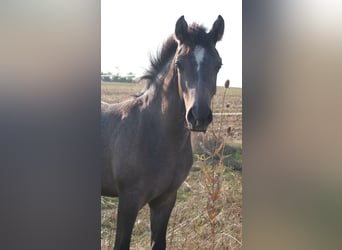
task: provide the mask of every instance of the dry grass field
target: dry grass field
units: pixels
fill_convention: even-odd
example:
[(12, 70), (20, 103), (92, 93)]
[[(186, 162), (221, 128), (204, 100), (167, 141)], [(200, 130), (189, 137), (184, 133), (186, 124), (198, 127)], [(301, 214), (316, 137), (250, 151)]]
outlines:
[[(167, 249), (242, 249), (242, 217), (241, 213), (242, 201), (241, 171), (242, 151), (242, 104), (241, 100), (242, 90), (238, 88), (230, 88), (218, 87), (213, 103), (214, 120), (206, 134), (200, 133), (193, 133), (192, 139), (194, 154), (194, 164), (188, 177), (179, 190), (176, 204), (170, 219), (167, 237)], [(115, 236), (116, 217), (118, 200), (114, 198), (101, 197), (101, 249), (112, 249)], [(138, 84), (118, 83), (101, 83), (102, 101), (113, 103), (121, 101), (140, 91), (144, 86)], [(150, 249), (149, 209), (146, 205), (140, 212), (136, 221), (131, 242), (131, 249)]]

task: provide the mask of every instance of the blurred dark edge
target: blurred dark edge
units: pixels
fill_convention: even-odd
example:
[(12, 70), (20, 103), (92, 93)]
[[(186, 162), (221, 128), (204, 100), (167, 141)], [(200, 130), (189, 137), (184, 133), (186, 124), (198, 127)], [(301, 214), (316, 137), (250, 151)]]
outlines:
[(341, 152), (342, 142), (341, 89), (342, 39), (342, 6), (336, 1), (288, 1), (284, 2), (266, 1), (243, 1), (243, 249), (262, 250), (271, 249), (340, 249), (342, 241), (341, 235), (342, 229), (342, 156)]
[(0, 28), (1, 32), (0, 51), (0, 226), (0, 249), (45, 249), (100, 249), (100, 175), (99, 166), (100, 68), (100, 1), (0, 1)]

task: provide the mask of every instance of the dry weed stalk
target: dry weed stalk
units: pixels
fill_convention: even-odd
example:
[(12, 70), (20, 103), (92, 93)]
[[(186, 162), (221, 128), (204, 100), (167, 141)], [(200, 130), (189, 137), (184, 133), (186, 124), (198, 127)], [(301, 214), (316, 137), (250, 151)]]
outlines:
[[(221, 191), (221, 176), (224, 169), (223, 159), (229, 156), (224, 156), (224, 151), (225, 143), (222, 132), (223, 119), (221, 115), (219, 122), (218, 129), (216, 133), (214, 127), (214, 122), (211, 124), (209, 132), (213, 141), (210, 148), (203, 148), (207, 155), (203, 154), (200, 156), (201, 164), (201, 171), (204, 176), (204, 184), (207, 195), (207, 199), (206, 212), (208, 220), (210, 227), (210, 237), (211, 245), (210, 249), (215, 249), (217, 245), (216, 242), (217, 237), (216, 226), (217, 222), (217, 218), (222, 208), (219, 204), (220, 197)], [(229, 86), (229, 81), (225, 85), (225, 89), (221, 104), (221, 112), (224, 112), (226, 92)], [(213, 106), (211, 110), (214, 110)], [(202, 145), (206, 145), (203, 142)]]

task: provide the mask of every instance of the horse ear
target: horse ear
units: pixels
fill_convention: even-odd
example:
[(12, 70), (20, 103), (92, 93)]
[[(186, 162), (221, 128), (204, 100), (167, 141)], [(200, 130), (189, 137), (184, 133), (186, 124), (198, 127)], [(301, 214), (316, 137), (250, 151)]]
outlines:
[(184, 16), (182, 16), (177, 20), (175, 30), (175, 36), (177, 40), (181, 43), (182, 43), (187, 39), (188, 33), (188, 25), (184, 18)]
[(221, 40), (223, 36), (224, 30), (224, 20), (220, 14), (214, 23), (211, 30), (210, 30), (209, 34), (211, 37), (214, 43)]

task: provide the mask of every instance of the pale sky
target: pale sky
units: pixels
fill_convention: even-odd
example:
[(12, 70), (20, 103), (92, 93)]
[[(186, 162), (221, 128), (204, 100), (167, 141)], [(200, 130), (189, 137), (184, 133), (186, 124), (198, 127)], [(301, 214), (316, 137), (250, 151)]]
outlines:
[(129, 72), (133, 72), (137, 76), (141, 76), (145, 70), (149, 67), (149, 54), (155, 55), (157, 50), (162, 44), (174, 31), (176, 22), (181, 15), (184, 15), (186, 21), (190, 24), (196, 22), (204, 25), (209, 31), (219, 14), (225, 19), (225, 29), (222, 41), (218, 42), (216, 47), (223, 61), (223, 65), (218, 75), (217, 85), (223, 85), (226, 80), (230, 79), (230, 86), (235, 87), (242, 87), (242, 0), (212, 0), (208, 1), (198, 0), (174, 0), (170, 1), (146, 0), (142, 1), (134, 0), (101, 0), (101, 71), (116, 73), (118, 68), (121, 75), (125, 75)]

